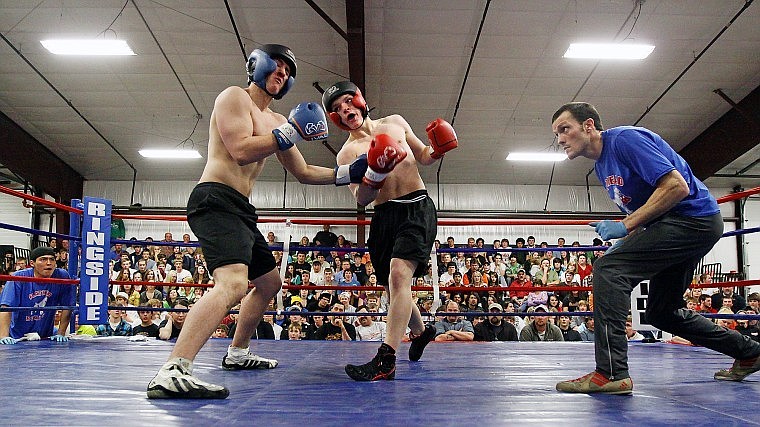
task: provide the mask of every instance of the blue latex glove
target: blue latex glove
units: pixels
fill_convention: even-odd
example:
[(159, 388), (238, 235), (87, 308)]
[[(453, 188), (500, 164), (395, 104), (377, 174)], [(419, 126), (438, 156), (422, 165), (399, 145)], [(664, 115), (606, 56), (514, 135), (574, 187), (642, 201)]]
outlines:
[(360, 184), (366, 172), (368, 166), (366, 154), (362, 154), (350, 164), (346, 165), (342, 165), (335, 168), (336, 177), (335, 184), (336, 186), (347, 185), (351, 183)]
[(50, 337), (50, 340), (56, 342), (68, 342), (69, 340), (70, 339), (66, 336), (58, 335), (57, 334)]
[(1, 339), (0, 340), (0, 344), (5, 345), (13, 345), (17, 343), (19, 341), (18, 340), (11, 337), (5, 337)]
[(606, 241), (607, 240), (615, 239), (624, 237), (628, 235), (628, 231), (624, 224), (620, 221), (602, 220), (604, 221), (588, 223), (590, 227), (595, 227), (595, 231), (599, 234), (602, 239)]

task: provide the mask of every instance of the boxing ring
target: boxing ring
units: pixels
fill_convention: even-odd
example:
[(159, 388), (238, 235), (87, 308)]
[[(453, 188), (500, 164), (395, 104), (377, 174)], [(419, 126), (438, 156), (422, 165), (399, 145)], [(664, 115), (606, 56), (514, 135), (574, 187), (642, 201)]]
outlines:
[[(210, 339), (195, 359), (195, 373), (199, 378), (229, 387), (231, 395), (225, 400), (148, 400), (145, 394), (146, 386), (172, 350), (173, 341), (132, 341), (124, 337), (76, 337), (65, 343), (35, 341), (0, 347), (3, 384), (0, 405), (6, 412), (1, 424), (22, 425), (205, 425), (240, 422), (257, 425), (500, 425), (545, 425), (559, 423), (570, 425), (760, 425), (756, 402), (760, 401), (760, 376), (756, 374), (741, 382), (714, 381), (712, 373), (731, 364), (732, 359), (704, 348), (666, 343), (629, 342), (629, 362), (635, 385), (632, 396), (569, 394), (555, 392), (556, 381), (577, 376), (594, 368), (593, 342), (430, 342), (420, 362), (409, 362), (405, 356), (410, 343), (400, 344), (396, 381), (356, 382), (345, 376), (343, 365), (369, 360), (377, 349), (378, 342), (254, 340), (251, 351), (280, 361), (276, 370), (226, 371), (219, 366), (231, 339)], [(727, 282), (727, 286), (758, 285), (759, 279), (739, 282)], [(759, 318), (736, 314), (735, 318)], [(727, 235), (757, 231), (741, 230)], [(722, 283), (713, 283), (706, 287), (719, 287)], [(75, 286), (79, 278), (67, 282)], [(63, 237), (76, 240), (76, 234)]]
[[(755, 375), (740, 383), (713, 381), (712, 373), (730, 363), (727, 357), (703, 348), (657, 343), (631, 343), (629, 349), (631, 370), (636, 381), (634, 396), (560, 394), (553, 389), (556, 380), (588, 371), (593, 364), (593, 343), (502, 342), (430, 343), (421, 362), (410, 362), (400, 356), (397, 362), (397, 378), (393, 381), (358, 383), (345, 376), (343, 363), (370, 358), (376, 352), (377, 342), (293, 341), (258, 341), (251, 346), (259, 354), (277, 358), (281, 364), (274, 370), (224, 371), (219, 365), (230, 339), (211, 339), (195, 358), (195, 374), (228, 387), (232, 392), (226, 400), (150, 400), (145, 397), (145, 388), (174, 345), (164, 341), (129, 342), (121, 336), (56, 343), (42, 341), (0, 349), (4, 384), (0, 404), (8, 411), (3, 423), (19, 425), (229, 425), (240, 422), (246, 425), (358, 425), (375, 426), (404, 425), (610, 425), (760, 425), (756, 404), (760, 399), (760, 380)], [(404, 354), (409, 344), (402, 344), (400, 354)]]

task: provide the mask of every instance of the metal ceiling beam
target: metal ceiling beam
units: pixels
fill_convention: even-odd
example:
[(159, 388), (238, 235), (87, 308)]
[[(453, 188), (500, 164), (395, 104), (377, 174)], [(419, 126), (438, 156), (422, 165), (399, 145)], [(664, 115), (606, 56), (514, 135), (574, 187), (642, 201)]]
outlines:
[(84, 178), (2, 112), (0, 112), (0, 151), (3, 165), (15, 174), (23, 177), (33, 186), (54, 197), (62, 203), (68, 204), (72, 198), (82, 198)]
[(365, 29), (364, 0), (346, 0), (346, 16), (347, 28), (346, 32), (348, 45), (349, 75), (350, 79), (366, 96), (365, 79), (366, 62), (365, 57)]
[[(757, 125), (760, 121), (760, 85), (737, 104), (737, 108), (733, 108), (716, 121), (679, 152), (690, 165), (696, 176), (702, 180), (712, 176), (732, 162), (756, 146), (760, 143), (756, 129)], [(755, 121), (750, 121), (748, 117)]]

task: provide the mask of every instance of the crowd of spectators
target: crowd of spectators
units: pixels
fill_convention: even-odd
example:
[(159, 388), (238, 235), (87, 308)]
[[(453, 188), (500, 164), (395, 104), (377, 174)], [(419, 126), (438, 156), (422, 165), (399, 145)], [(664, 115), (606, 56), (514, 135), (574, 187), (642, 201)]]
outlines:
[[(440, 291), (441, 303), (437, 313), (431, 313), (434, 295), (427, 291), (412, 292), (415, 302), (437, 332), (436, 341), (594, 341), (594, 322), (591, 316), (558, 315), (554, 313), (593, 311), (593, 292), (582, 289), (554, 291), (551, 287), (593, 287), (593, 264), (605, 251), (573, 250), (581, 245), (577, 241), (566, 247), (563, 237), (553, 246), (530, 237), (516, 239), (513, 247), (508, 239), (495, 240), (487, 247), (483, 239), (470, 237), (465, 244), (457, 245), (452, 236), (435, 246), (451, 251), (438, 252), (424, 276), (415, 278), (414, 285), (424, 286), (433, 284), (432, 265), (437, 264), (439, 286), (466, 289), (450, 292)], [(311, 240), (305, 235), (288, 255), (283, 284), (296, 286), (281, 293), (286, 313), (275, 316), (268, 315), (261, 321), (253, 339), (307, 340), (312, 339), (382, 341), (385, 337), (385, 323), (379, 314), (387, 311), (388, 295), (381, 291), (349, 290), (313, 290), (299, 286), (376, 286), (378, 281), (369, 254), (358, 250), (343, 236), (336, 236), (326, 226)], [(146, 238), (147, 244), (114, 244), (109, 255), (111, 280), (108, 322), (95, 328), (79, 327), (78, 333), (98, 335), (143, 335), (165, 339), (176, 338), (184, 323), (185, 311), (164, 311), (160, 309), (189, 308), (208, 292), (213, 292), (213, 280), (206, 267), (202, 249), (190, 245), (190, 234), (183, 235), (183, 244), (173, 245), (172, 233), (166, 233), (162, 242), (170, 245), (151, 245), (152, 239)], [(745, 301), (732, 287), (721, 287), (714, 295), (697, 288), (688, 290), (684, 296), (684, 308), (705, 313), (757, 314), (760, 310), (760, 295), (752, 292)], [(760, 341), (757, 321), (715, 321)], [(236, 317), (234, 313), (226, 317), (213, 334), (212, 338), (231, 338), (235, 333)], [(62, 242), (60, 249), (54, 239), (49, 242), (56, 251), (58, 267), (65, 268), (68, 261), (68, 242)], [(26, 268), (26, 260), (6, 255), (3, 270), (8, 272)], [(267, 240), (279, 265), (283, 256), (274, 232), (268, 232)], [(627, 329), (629, 340), (647, 337), (634, 330), (629, 319)], [(709, 274), (699, 275), (697, 283), (712, 283)], [(315, 312), (356, 313), (351, 315), (311, 315)], [(304, 250), (300, 247), (327, 246), (333, 250)], [(478, 291), (478, 287), (496, 287), (500, 290)], [(592, 246), (605, 246), (596, 238)], [(274, 299), (268, 309), (276, 312)], [(522, 315), (502, 315), (516, 312)], [(520, 289), (533, 287), (548, 289)]]

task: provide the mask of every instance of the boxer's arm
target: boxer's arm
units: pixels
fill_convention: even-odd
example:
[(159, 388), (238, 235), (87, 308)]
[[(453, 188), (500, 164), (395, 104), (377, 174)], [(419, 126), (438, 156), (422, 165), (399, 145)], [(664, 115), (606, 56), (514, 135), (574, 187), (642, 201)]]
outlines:
[(300, 183), (323, 185), (335, 183), (335, 169), (307, 164), (304, 158), (294, 145), (291, 149), (283, 151), (276, 150), (276, 156), (285, 169), (296, 177)]
[(241, 166), (262, 160), (279, 150), (274, 134), (268, 133), (264, 135), (253, 135), (253, 123), (250, 111), (251, 99), (247, 92), (239, 87), (230, 87), (222, 92), (215, 100), (213, 117), (222, 140), (227, 150), (234, 160)]
[[(348, 187), (354, 196), (358, 204), (362, 206), (366, 206), (374, 201), (378, 194), (379, 190), (366, 185), (356, 184), (350, 184)], [(347, 165), (354, 161), (358, 155), (358, 154), (351, 150), (344, 148), (338, 154), (336, 158), (337, 164), (338, 166)]]
[(404, 129), (406, 141), (412, 150), (415, 158), (421, 165), (432, 165), (436, 160), (429, 155), (433, 152), (433, 149), (421, 141), (414, 133), (407, 121), (401, 115), (394, 115), (389, 117), (393, 123), (400, 125)]

